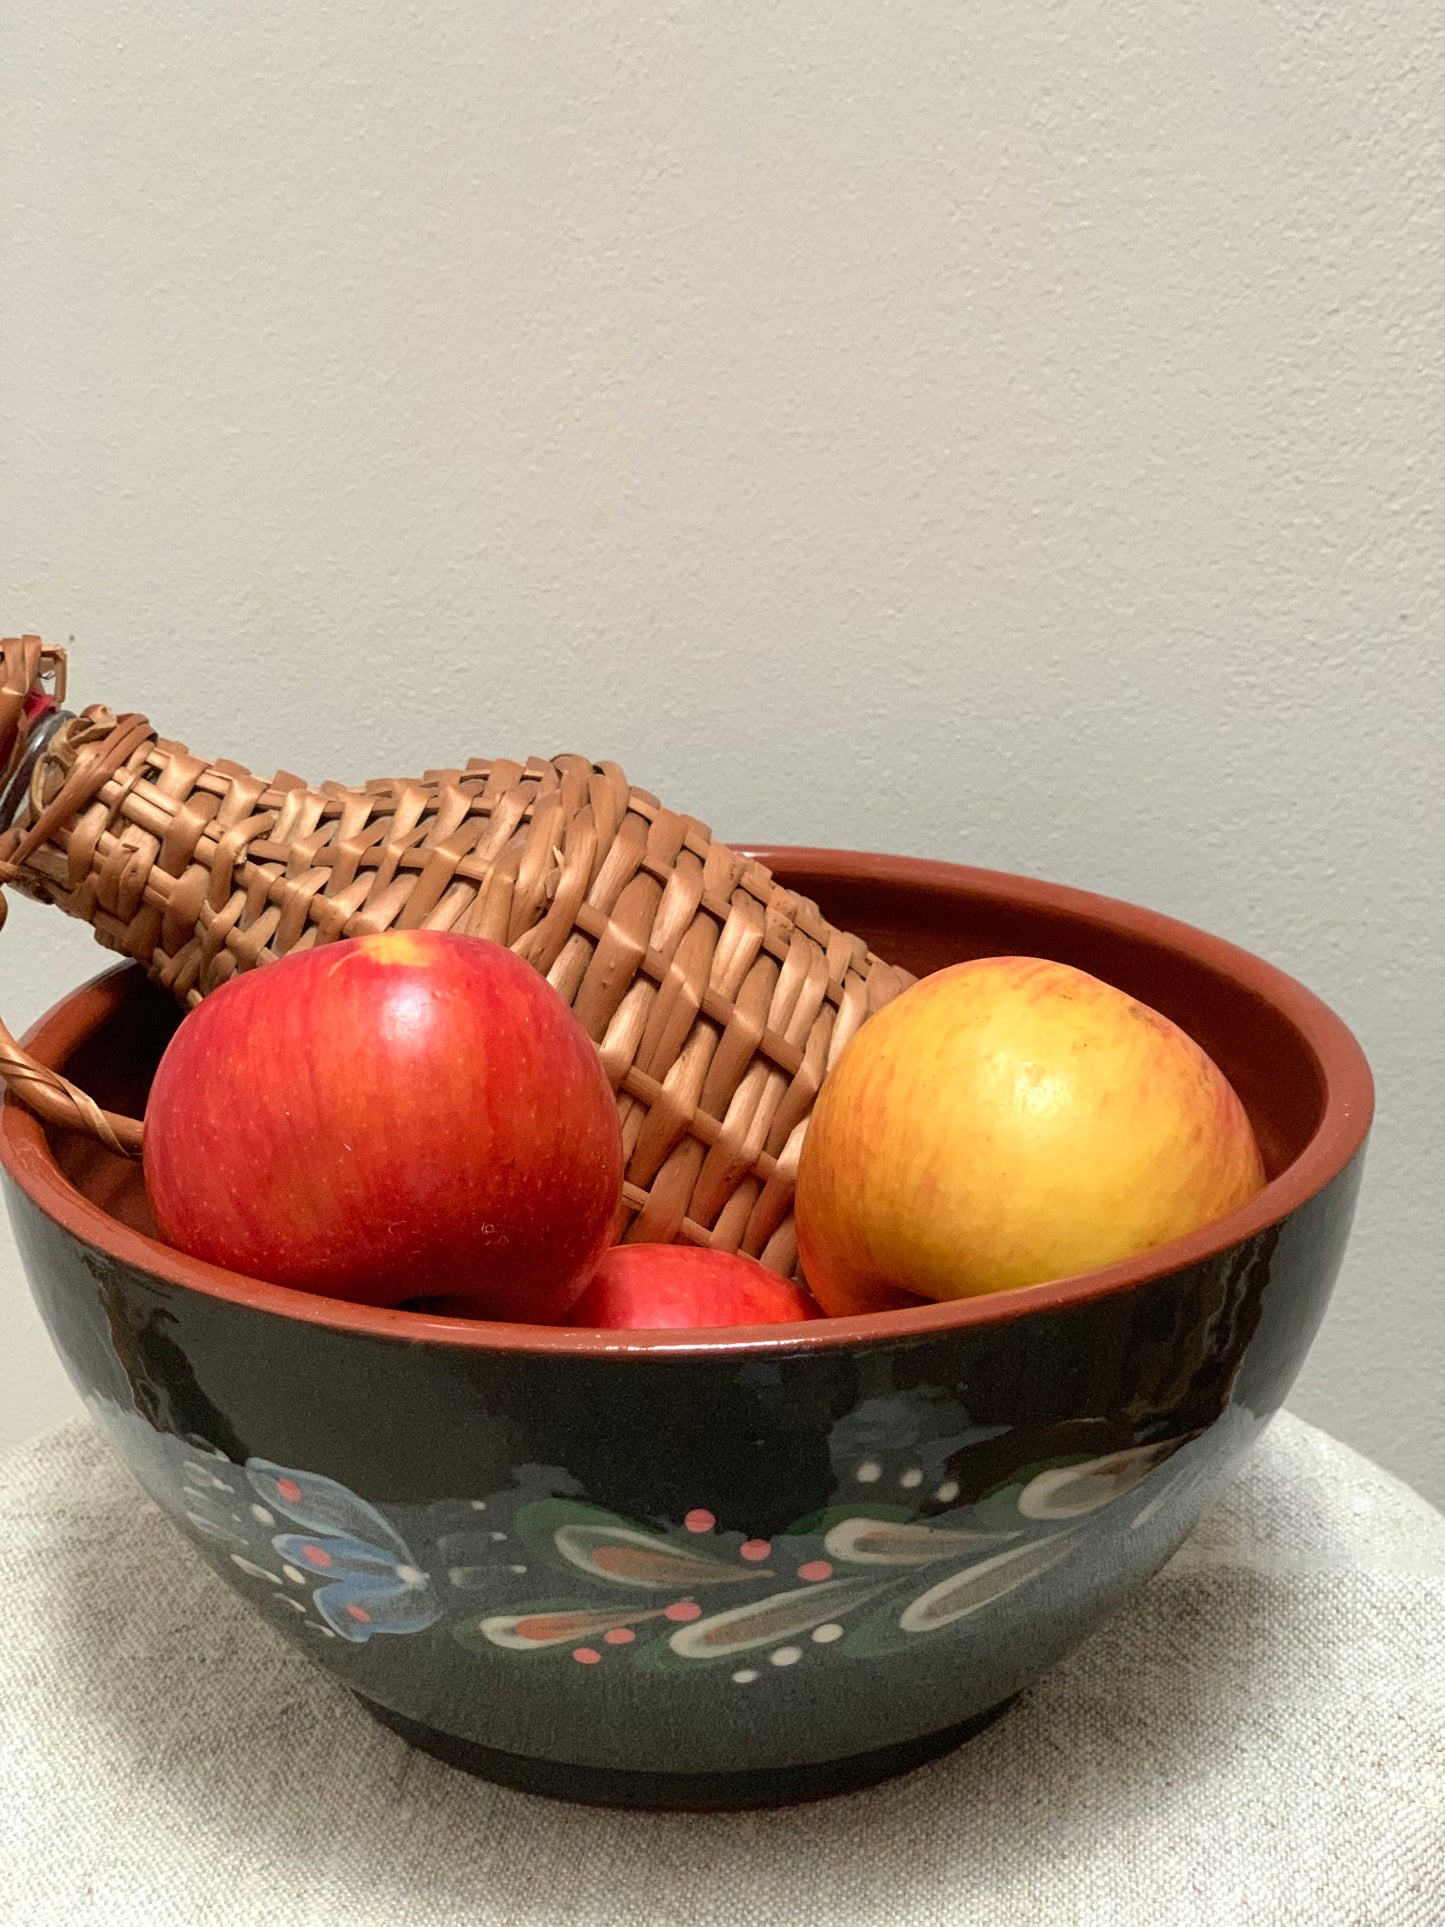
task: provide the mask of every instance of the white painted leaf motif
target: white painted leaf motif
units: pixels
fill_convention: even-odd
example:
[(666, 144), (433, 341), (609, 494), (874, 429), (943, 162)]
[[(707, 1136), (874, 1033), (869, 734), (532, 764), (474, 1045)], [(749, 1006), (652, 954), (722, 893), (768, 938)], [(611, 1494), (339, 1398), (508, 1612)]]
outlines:
[(553, 1536), (557, 1550), (571, 1563), (599, 1579), (626, 1586), (679, 1591), (701, 1586), (749, 1581), (771, 1575), (765, 1567), (729, 1565), (641, 1532), (610, 1525), (570, 1524), (558, 1527)]
[(285, 1584), (279, 1575), (241, 1555), (233, 1552), (229, 1555), (233, 1563), (240, 1569), (252, 1577), (265, 1580), (276, 1587)]
[(1074, 1535), (1065, 1533), (1018, 1546), (956, 1572), (914, 1599), (899, 1617), (900, 1629), (912, 1633), (933, 1631), (983, 1607), (1041, 1574), (1066, 1556), (1074, 1544)]
[(479, 1622), (479, 1629), (492, 1644), (512, 1650), (528, 1651), (559, 1644), (571, 1644), (594, 1635), (625, 1627), (630, 1627), (659, 1616), (660, 1610), (637, 1612), (622, 1611), (610, 1613), (584, 1609), (580, 1610), (489, 1617)]
[(234, 1515), (224, 1514), (217, 1508), (198, 1499), (186, 1507), (185, 1515), (195, 1529), (208, 1539), (224, 1545), (245, 1546), (248, 1542), (244, 1531), (237, 1529), (239, 1522)]
[(904, 1567), (959, 1556), (986, 1544), (1002, 1544), (1019, 1534), (991, 1534), (956, 1528), (937, 1528), (927, 1525), (858, 1517), (845, 1520), (831, 1528), (824, 1540), (824, 1549), (832, 1559), (856, 1563)]
[(679, 1657), (701, 1659), (735, 1654), (779, 1641), (831, 1621), (883, 1590), (883, 1581), (861, 1577), (816, 1583), (799, 1590), (776, 1595), (687, 1625), (673, 1634), (668, 1644)]
[(1066, 1519), (1081, 1516), (1104, 1506), (1136, 1488), (1150, 1472), (1186, 1443), (1179, 1438), (1120, 1451), (1080, 1464), (1052, 1468), (1036, 1475), (1019, 1495), (1018, 1508), (1025, 1517), (1043, 1520)]

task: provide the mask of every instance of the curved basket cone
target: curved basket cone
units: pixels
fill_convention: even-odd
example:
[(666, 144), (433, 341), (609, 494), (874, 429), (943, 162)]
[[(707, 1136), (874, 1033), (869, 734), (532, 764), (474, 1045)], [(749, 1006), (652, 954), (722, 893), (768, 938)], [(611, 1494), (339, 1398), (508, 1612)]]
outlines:
[[(101, 943), (132, 958), (188, 1006), (238, 972), (307, 946), (394, 928), (446, 928), (503, 942), (535, 966), (571, 1005), (598, 1046), (617, 1095), (627, 1160), (622, 1235), (632, 1240), (684, 1241), (743, 1251), (784, 1274), (796, 1268), (792, 1202), (798, 1147), (826, 1068), (865, 1018), (911, 981), (699, 824), (631, 786), (617, 766), (570, 755), (516, 762), (498, 759), (350, 788), (278, 774), (268, 780), (159, 738), (144, 717), (93, 707), (58, 722), (38, 749), (28, 738), (34, 718), (63, 691), (64, 657), (30, 636), (1, 644), (0, 751), (10, 784), (27, 783), (13, 826), (0, 838), (0, 881), (91, 923)], [(104, 1113), (62, 1079), (31, 1064), (6, 1033), (0, 1045), (0, 1070), (18, 1096), (44, 1114), (134, 1154), (140, 1128)]]

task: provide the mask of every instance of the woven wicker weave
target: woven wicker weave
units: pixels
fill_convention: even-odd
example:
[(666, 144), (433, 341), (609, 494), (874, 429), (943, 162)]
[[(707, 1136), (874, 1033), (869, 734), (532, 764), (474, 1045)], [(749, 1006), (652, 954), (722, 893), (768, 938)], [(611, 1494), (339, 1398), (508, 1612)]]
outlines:
[[(439, 927), (489, 937), (523, 955), (569, 1002), (597, 1044), (617, 1096), (627, 1158), (622, 1234), (632, 1240), (682, 1241), (744, 1251), (784, 1274), (795, 1269), (792, 1191), (802, 1133), (826, 1069), (863, 1019), (911, 981), (700, 825), (630, 786), (618, 767), (572, 755), (520, 763), (497, 759), (352, 789), (279, 774), (268, 780), (158, 738), (145, 718), (92, 707), (62, 724), (40, 752), (17, 824), (0, 839), (0, 881), (93, 924), (100, 942), (141, 962), (153, 978), (189, 1005), (239, 971), (310, 945), (392, 928)], [(105, 1114), (61, 1078), (33, 1064), (4, 1032), (0, 1072), (33, 1108), (133, 1154), (140, 1126)], [(14, 737), (9, 767), (23, 756), (27, 700), (45, 675), (63, 682), (64, 658), (30, 636), (1, 644), (0, 744)]]

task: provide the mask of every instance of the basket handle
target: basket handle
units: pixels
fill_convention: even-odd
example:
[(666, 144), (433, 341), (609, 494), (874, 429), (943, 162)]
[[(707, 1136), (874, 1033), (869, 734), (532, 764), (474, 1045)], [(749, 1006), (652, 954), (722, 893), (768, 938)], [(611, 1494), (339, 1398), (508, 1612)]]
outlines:
[[(45, 841), (57, 826), (71, 820), (97, 795), (109, 779), (154, 732), (143, 717), (95, 711), (65, 726), (80, 750), (73, 765), (50, 801), (40, 807), (26, 833), (0, 835), (0, 885), (13, 879), (32, 850)], [(117, 1155), (135, 1158), (141, 1155), (143, 1123), (104, 1109), (76, 1085), (26, 1052), (0, 1019), (0, 1077), (13, 1095), (46, 1122), (87, 1133)], [(6, 775), (22, 761), (29, 729), (28, 703), (45, 676), (51, 680), (55, 702), (64, 696), (64, 652), (46, 649), (36, 635), (0, 641), (0, 743), (9, 747)], [(0, 929), (9, 913), (0, 887)], [(32, 787), (32, 802), (38, 799), (38, 785)]]
[(77, 1086), (27, 1053), (0, 1019), (0, 1075), (14, 1097), (47, 1122), (89, 1134), (114, 1153), (131, 1158), (141, 1157), (143, 1130), (142, 1122), (105, 1110)]

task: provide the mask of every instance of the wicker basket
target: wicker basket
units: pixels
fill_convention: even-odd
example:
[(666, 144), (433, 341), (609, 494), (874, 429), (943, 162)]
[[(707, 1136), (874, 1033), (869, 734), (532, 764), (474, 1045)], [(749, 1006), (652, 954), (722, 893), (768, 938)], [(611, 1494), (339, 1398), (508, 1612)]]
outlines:
[[(518, 762), (496, 759), (352, 788), (279, 774), (267, 780), (159, 738), (144, 717), (92, 706), (73, 718), (56, 707), (64, 695), (64, 654), (28, 636), (0, 643), (0, 748), (14, 821), (0, 838), (0, 881), (91, 923), (101, 943), (133, 959), (189, 1006), (234, 974), (300, 948), (391, 928), (446, 928), (503, 942), (536, 967), (571, 1005), (597, 1044), (617, 1096), (626, 1158), (623, 1237), (739, 1249), (785, 1275), (796, 1268), (791, 1202), (801, 1138), (826, 1069), (863, 1020), (911, 981), (693, 820), (631, 786), (617, 766), (568, 755)], [(51, 1121), (91, 1132), (116, 1151), (139, 1153), (141, 1124), (104, 1112), (74, 1086), (30, 1059), (0, 1025), (0, 1072), (17, 1095)]]

